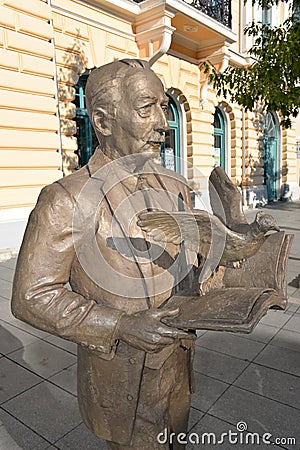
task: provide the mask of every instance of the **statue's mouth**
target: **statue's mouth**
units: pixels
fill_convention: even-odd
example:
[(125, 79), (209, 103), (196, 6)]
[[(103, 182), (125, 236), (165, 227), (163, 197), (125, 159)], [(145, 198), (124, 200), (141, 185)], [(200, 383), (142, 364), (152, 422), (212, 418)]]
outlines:
[(164, 141), (149, 141), (146, 143), (152, 147), (160, 147), (161, 145)]

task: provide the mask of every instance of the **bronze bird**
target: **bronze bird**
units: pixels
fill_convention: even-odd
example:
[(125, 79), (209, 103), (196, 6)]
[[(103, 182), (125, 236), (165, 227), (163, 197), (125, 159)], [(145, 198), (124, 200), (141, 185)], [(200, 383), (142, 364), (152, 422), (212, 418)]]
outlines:
[(141, 229), (150, 235), (155, 241), (168, 242), (176, 244), (185, 243), (186, 247), (197, 252), (206, 258), (219, 258), (219, 265), (231, 266), (255, 254), (266, 238), (265, 234), (272, 230), (280, 231), (273, 217), (261, 211), (258, 212), (254, 221), (250, 224), (244, 224), (245, 228), (244, 232), (240, 232), (234, 231), (229, 228), (217, 217), (203, 210), (191, 210), (193, 211), (175, 212), (170, 212), (156, 211), (141, 213), (137, 222)]

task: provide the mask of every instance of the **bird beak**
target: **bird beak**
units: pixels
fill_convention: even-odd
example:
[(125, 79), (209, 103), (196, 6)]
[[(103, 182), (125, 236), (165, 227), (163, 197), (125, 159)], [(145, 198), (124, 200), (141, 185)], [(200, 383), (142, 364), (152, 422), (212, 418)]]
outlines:
[(281, 231), (279, 227), (277, 226), (275, 226), (274, 229), (275, 231), (280, 232)]

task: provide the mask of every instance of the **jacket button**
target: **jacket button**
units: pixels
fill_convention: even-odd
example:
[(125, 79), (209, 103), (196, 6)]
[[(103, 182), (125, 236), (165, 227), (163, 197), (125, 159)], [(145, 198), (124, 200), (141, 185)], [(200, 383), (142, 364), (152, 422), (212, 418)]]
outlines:
[(129, 359), (129, 363), (133, 365), (136, 363), (136, 359), (132, 357), (132, 358)]
[(132, 397), (129, 393), (127, 396), (127, 400), (132, 401), (133, 399), (133, 395)]

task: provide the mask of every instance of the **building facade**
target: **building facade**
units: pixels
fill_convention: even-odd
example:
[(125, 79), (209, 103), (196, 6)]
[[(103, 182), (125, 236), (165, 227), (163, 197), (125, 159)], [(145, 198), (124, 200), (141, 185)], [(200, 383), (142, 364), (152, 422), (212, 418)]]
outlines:
[(241, 187), (246, 205), (253, 205), (276, 200), (283, 195), (299, 198), (295, 126), (285, 131), (280, 126), (280, 117), (277, 112), (262, 115), (260, 111), (246, 112), (240, 107), (217, 97), (201, 67), (202, 61), (208, 61), (221, 71), (229, 64), (244, 65), (249, 63), (248, 51), (252, 43), (243, 33), (244, 26), (253, 18), (278, 24), (288, 16), (288, 4), (283, 4), (264, 12), (247, 0), (207, 0), (203, 3), (198, 0), (140, 0), (0, 0), (0, 250), (18, 249), (28, 216), (42, 187), (71, 172), (86, 162), (94, 150), (95, 140), (86, 114), (84, 88), (86, 79), (91, 69), (120, 58), (140, 58), (150, 60), (153, 69), (163, 82), (170, 100), (168, 116), (170, 128), (162, 154), (163, 165), (184, 174), (193, 190), (196, 207), (206, 206), (208, 197), (207, 180), (214, 165), (222, 165), (235, 184)]

